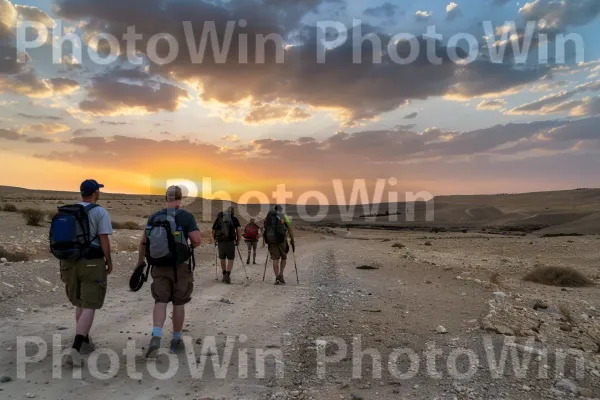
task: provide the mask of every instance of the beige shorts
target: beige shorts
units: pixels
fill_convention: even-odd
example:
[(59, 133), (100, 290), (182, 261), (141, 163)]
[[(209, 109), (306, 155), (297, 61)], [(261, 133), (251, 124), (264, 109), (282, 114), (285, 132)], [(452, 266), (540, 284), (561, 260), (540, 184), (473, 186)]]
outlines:
[(182, 305), (186, 304), (190, 301), (193, 290), (193, 285), (194, 279), (193, 274), (188, 264), (183, 264), (178, 266), (177, 273), (177, 281), (175, 284), (174, 268), (170, 267), (152, 267), (151, 275), (153, 279), (151, 286), (151, 291), (156, 303), (173, 303), (173, 305)]
[(269, 244), (269, 245), (268, 249), (272, 260), (287, 260), (287, 255), (289, 251), (289, 246), (287, 242), (287, 240), (285, 243), (277, 244)]

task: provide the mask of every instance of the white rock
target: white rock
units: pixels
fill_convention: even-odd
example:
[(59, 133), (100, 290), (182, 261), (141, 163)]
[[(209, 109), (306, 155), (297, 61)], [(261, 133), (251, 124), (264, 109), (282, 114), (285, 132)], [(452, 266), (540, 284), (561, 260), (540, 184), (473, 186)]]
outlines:
[(0, 262), (3, 263), (9, 262), (8, 261), (5, 257), (1, 257), (3, 258), (0, 258)]
[(436, 332), (439, 334), (444, 334), (448, 333), (447, 329), (443, 326), (442, 327), (441, 325), (436, 328)]

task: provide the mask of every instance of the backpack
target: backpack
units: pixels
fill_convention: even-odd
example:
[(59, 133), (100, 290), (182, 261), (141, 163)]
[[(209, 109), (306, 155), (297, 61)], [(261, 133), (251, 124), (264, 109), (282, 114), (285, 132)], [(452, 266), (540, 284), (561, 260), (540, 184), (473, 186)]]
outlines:
[(231, 241), (235, 240), (235, 230), (233, 222), (233, 217), (231, 213), (227, 211), (223, 212), (220, 212), (217, 217), (215, 233), (215, 239), (218, 241)]
[(64, 206), (58, 207), (58, 213), (52, 218), (49, 235), (50, 249), (51, 253), (58, 259), (64, 261), (77, 261), (84, 257), (90, 259), (103, 258), (104, 256), (101, 247), (93, 247), (92, 243), (96, 238), (90, 238), (90, 226), (88, 213), (94, 208), (99, 206), (96, 204), (90, 204), (86, 206), (78, 204)]
[(173, 267), (175, 272), (175, 281), (177, 281), (177, 266), (190, 260), (190, 267), (192, 271), (195, 263), (192, 251), (188, 243), (182, 228), (176, 221), (177, 211), (170, 214), (165, 209), (153, 218), (152, 223), (146, 226), (145, 232), (146, 238), (146, 252), (145, 256), (149, 266), (156, 267)]
[(287, 228), (284, 217), (279, 213), (275, 211), (270, 211), (267, 215), (265, 222), (265, 234), (264, 232), (265, 241), (269, 244), (281, 244), (285, 242), (287, 237)]
[(259, 233), (259, 228), (256, 224), (250, 224), (245, 227), (244, 236), (244, 238), (248, 241), (258, 241)]

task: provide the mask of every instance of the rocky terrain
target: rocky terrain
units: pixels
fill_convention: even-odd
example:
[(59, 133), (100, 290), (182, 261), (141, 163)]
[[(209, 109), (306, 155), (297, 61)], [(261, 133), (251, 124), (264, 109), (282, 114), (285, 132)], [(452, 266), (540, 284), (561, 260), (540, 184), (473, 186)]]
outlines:
[[(214, 246), (207, 242), (198, 250), (194, 298), (188, 309), (185, 335), (190, 338), (185, 351), (172, 363), (163, 355), (154, 364), (137, 355), (129, 364), (123, 351), (130, 344), (141, 350), (149, 340), (152, 301), (148, 283), (139, 293), (131, 293), (126, 286), (137, 255), (136, 246), (141, 231), (120, 229), (112, 236), (116, 269), (109, 279), (109, 294), (105, 309), (99, 312), (92, 334), (99, 348), (115, 352), (119, 364), (115, 368), (106, 353), (94, 359), (97, 370), (108, 376), (101, 380), (89, 367), (81, 370), (82, 377), (73, 376), (74, 370), (58, 368), (60, 378), (53, 369), (52, 356), (61, 349), (52, 345), (53, 335), (58, 335), (59, 345), (68, 346), (73, 336), (73, 316), (58, 275), (58, 263), (47, 253), (47, 221), (40, 227), (26, 226), (20, 213), (1, 212), (0, 245), (6, 254), (25, 254), (26, 261), (0, 261), (0, 399), (40, 398), (45, 399), (410, 399), (536, 399), (600, 398), (600, 235), (545, 237), (541, 235), (474, 232), (434, 232), (335, 228), (298, 225), (297, 256), (299, 284), (292, 264), (286, 271), (287, 286), (273, 286), (270, 268), (263, 284), (265, 250), (259, 249), (259, 265), (247, 266), (248, 281), (238, 260), (231, 287), (215, 282)], [(591, 280), (588, 287), (548, 286), (522, 279), (538, 266), (571, 267)], [(19, 337), (35, 336), (48, 343), (48, 356), (25, 366), (25, 376), (19, 376)], [(142, 222), (144, 210), (121, 210), (115, 213), (122, 221)], [(166, 372), (173, 365), (179, 366), (172, 376), (161, 379), (150, 371)], [(203, 375), (194, 375), (192, 367), (203, 361), (208, 364)], [(229, 354), (225, 371), (212, 364)], [(25, 348), (29, 357), (36, 352), (35, 344)], [(130, 367), (136, 367), (141, 375), (132, 377)], [(205, 238), (210, 225), (204, 223), (202, 229)], [(264, 375), (256, 372), (264, 364)], [(261, 354), (268, 354), (263, 364)]]

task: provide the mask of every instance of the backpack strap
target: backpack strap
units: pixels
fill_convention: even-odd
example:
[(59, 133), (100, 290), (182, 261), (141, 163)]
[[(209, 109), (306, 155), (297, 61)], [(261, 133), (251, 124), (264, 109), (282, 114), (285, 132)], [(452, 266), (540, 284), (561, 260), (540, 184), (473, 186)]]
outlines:
[(84, 212), (86, 213), (88, 220), (88, 226), (83, 229), (83, 232), (86, 232), (86, 241), (88, 241), (88, 245), (98, 238), (98, 235), (92, 238), (90, 237), (91, 231), (90, 233), (89, 220), (89, 212), (93, 209), (99, 207), (99, 205), (94, 203), (92, 203), (85, 206), (84, 207)]

